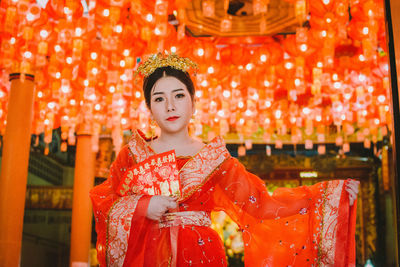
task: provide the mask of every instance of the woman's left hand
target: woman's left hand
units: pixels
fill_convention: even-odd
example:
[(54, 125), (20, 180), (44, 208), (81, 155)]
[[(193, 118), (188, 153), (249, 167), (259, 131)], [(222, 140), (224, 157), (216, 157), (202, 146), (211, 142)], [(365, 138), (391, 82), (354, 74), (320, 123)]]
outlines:
[(348, 179), (346, 185), (346, 189), (345, 189), (349, 194), (349, 202), (351, 207), (354, 203), (357, 197), (357, 195), (359, 191), (359, 186), (360, 182), (356, 180), (350, 179)]

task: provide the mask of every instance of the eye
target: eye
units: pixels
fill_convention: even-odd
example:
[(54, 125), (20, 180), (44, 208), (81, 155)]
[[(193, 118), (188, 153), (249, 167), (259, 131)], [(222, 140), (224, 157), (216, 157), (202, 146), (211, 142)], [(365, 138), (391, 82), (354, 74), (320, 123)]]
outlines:
[(154, 102), (159, 102), (163, 101), (163, 98), (161, 97), (156, 97), (154, 100)]
[(181, 93), (179, 93), (174, 97), (178, 98), (182, 98), (185, 97), (185, 94)]

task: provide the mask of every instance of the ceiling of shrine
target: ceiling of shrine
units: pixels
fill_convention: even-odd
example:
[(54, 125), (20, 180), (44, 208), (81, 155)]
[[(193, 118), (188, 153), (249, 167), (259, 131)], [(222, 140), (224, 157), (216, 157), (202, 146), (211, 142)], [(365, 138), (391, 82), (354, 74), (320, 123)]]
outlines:
[[(270, 0), (265, 14), (258, 7), (253, 4), (257, 1), (247, 0), (229, 0), (229, 6), (224, 6), (224, 1), (215, 1), (210, 12), (215, 16), (205, 16), (205, 12), (203, 12), (205, 1), (199, 0), (193, 0), (186, 6), (187, 24), (187, 30), (189, 34), (196, 37), (205, 36), (218, 36), (222, 37), (235, 36), (264, 35), (272, 35), (286, 33), (294, 33), (296, 28), (301, 24), (295, 14), (295, 4), (282, 0)], [(227, 28), (221, 27), (223, 20), (229, 18), (232, 22), (231, 27), (227, 26)]]

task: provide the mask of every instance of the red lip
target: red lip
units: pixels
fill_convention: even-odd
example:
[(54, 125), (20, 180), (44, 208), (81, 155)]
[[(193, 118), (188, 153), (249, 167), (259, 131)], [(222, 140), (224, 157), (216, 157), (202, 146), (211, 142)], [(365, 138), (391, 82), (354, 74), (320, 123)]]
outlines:
[(174, 121), (180, 117), (178, 116), (173, 116), (166, 119), (169, 121)]

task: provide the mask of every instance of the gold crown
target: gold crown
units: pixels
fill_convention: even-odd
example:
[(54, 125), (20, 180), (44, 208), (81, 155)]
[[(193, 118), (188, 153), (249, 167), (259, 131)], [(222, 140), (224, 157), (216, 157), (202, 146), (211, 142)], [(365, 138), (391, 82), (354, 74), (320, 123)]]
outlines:
[(139, 73), (146, 77), (150, 75), (158, 68), (170, 66), (170, 67), (186, 72), (190, 69), (194, 69), (195, 74), (198, 69), (197, 64), (188, 58), (180, 57), (174, 53), (166, 55), (161, 53), (153, 55), (146, 61), (141, 64), (140, 65), (135, 72), (135, 76)]

